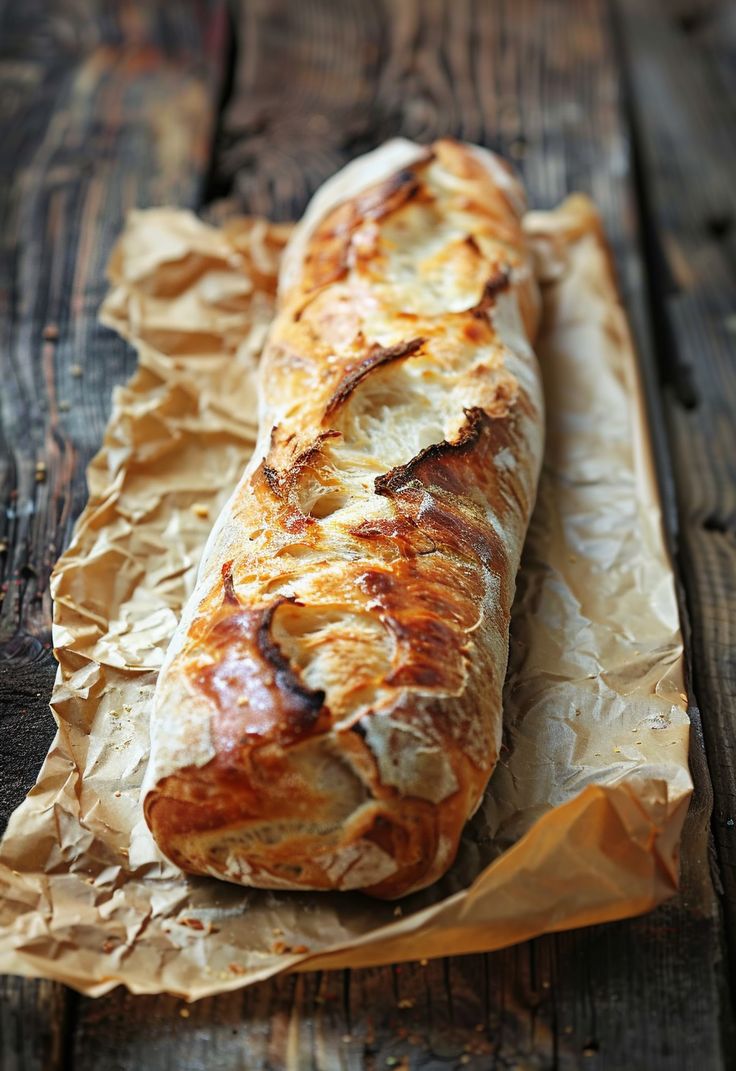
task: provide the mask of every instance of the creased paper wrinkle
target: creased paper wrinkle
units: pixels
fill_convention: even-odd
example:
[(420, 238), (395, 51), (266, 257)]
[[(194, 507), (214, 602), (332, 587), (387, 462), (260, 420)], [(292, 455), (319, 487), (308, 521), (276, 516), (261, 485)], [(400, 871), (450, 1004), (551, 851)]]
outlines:
[(440, 883), (403, 901), (400, 919), (393, 906), (356, 894), (311, 894), (253, 890), (183, 875), (159, 854), (141, 817), (139, 790), (148, 754), (148, 714), (155, 678), (212, 525), (247, 461), (257, 430), (256, 367), (274, 307), (279, 262), (290, 228), (242, 218), (216, 229), (175, 208), (133, 212), (110, 260), (111, 284), (101, 319), (137, 346), (140, 366), (130, 381), (116, 390), (105, 441), (89, 470), (90, 499), (53, 577), (55, 650), (60, 663), (52, 703), (59, 730), (35, 787), (11, 819), (0, 853), (0, 971), (52, 977), (96, 996), (123, 982), (134, 992), (169, 992), (191, 999), (247, 985), (282, 970), (356, 966), (498, 948), (542, 933), (641, 913), (671, 895), (676, 885), (679, 836), (691, 788), (687, 764), (688, 724), (673, 579), (666, 553), (635, 359), (595, 209), (578, 196), (551, 213), (530, 213), (527, 219), (545, 304), (539, 349), (549, 418), (545, 464), (518, 583), (505, 697), (505, 748), (483, 803), (466, 829), (455, 865)]

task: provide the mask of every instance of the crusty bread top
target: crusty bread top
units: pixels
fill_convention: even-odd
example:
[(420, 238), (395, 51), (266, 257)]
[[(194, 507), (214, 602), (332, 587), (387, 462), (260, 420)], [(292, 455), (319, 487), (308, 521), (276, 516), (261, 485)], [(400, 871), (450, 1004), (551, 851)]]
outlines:
[[(212, 799), (209, 815), (186, 819), (212, 828), (242, 816), (243, 800), (221, 799), (228, 772), (251, 770), (255, 750), (262, 765), (318, 736), (336, 743), (374, 796), (385, 791), (435, 803), (460, 793), (463, 818), (478, 802), (498, 751), (500, 690), (506, 662), (508, 618), (523, 537), (534, 498), (543, 438), (541, 393), (531, 340), (537, 327), (538, 299), (521, 228), (522, 191), (503, 163), (476, 148), (442, 140), (427, 150), (404, 142), (392, 143), (349, 168), (318, 195), (290, 244), (281, 278), (280, 308), (262, 361), (260, 438), (252, 462), (217, 524), (205, 551), (198, 582), (167, 656), (155, 700), (152, 758), (146, 782), (189, 805), (193, 793), (169, 780), (195, 768), (210, 771), (196, 786)], [(289, 800), (272, 801), (272, 820), (288, 814)]]

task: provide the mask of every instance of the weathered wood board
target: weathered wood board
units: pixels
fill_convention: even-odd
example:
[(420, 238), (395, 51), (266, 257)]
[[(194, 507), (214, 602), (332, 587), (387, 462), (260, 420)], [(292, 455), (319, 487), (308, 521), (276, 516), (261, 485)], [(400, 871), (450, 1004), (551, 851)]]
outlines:
[[(299, 214), (313, 188), (351, 156), (397, 133), (425, 140), (447, 132), (497, 148), (521, 167), (534, 205), (549, 207), (573, 188), (591, 192), (604, 213), (642, 353), (674, 544), (692, 635), (695, 694), (701, 706), (708, 763), (696, 711), (692, 761), (698, 789), (683, 843), (683, 886), (678, 898), (645, 918), (544, 938), (493, 955), (341, 973), (284, 978), (187, 1008), (172, 998), (134, 998), (119, 991), (97, 1001), (71, 998), (50, 984), (6, 980), (0, 1026), (4, 1068), (154, 1069), (462, 1067), (708, 1069), (728, 1068), (732, 1054), (726, 940), (710, 870), (734, 894), (734, 628), (736, 621), (734, 415), (733, 199), (736, 182), (732, 118), (734, 24), (725, 3), (605, 0), (401, 0), (367, 3), (362, 0), (242, 0), (227, 49), (220, 5), (121, 4), (115, 17), (93, 0), (56, 4), (46, 20), (32, 6), (4, 11), (7, 94), (0, 94), (0, 131), (14, 152), (0, 156), (1, 283), (0, 496), (11, 514), (0, 514), (0, 569), (9, 585), (0, 613), (1, 752), (6, 810), (28, 789), (52, 732), (46, 706), (53, 670), (48, 650), (48, 571), (84, 501), (83, 466), (101, 439), (111, 386), (131, 372), (131, 351), (95, 324), (106, 257), (125, 208), (134, 204), (220, 202), (209, 212), (256, 211), (287, 218)], [(717, 856), (709, 857), (710, 777), (715, 788)], [(220, 84), (230, 89), (211, 153)]]

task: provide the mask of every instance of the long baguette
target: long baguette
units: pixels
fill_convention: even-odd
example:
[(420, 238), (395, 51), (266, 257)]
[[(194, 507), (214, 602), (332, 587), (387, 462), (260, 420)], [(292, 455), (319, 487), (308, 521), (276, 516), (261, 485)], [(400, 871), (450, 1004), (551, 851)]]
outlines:
[(539, 301), (520, 224), (525, 201), (517, 181), (499, 159), (475, 147), (442, 139), (428, 148), (396, 140), (350, 165), (318, 192), (285, 253), (277, 314), (262, 361), (260, 433), (253, 459), (211, 534), (196, 585), (161, 669), (152, 716), (152, 750), (144, 791), (145, 817), (162, 851), (185, 870), (249, 885), (295, 889), (357, 889), (389, 899), (428, 885), (451, 866), (464, 824), (479, 804), (501, 747), (501, 691), (507, 662), (509, 617), (520, 553), (535, 494), (543, 441), (543, 406), (533, 342)]

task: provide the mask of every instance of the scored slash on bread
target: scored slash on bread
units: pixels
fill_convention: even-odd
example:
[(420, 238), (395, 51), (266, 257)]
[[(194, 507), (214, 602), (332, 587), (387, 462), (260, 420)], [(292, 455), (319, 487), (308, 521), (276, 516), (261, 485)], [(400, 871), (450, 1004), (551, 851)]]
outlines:
[(284, 255), (278, 309), (262, 359), (260, 433), (252, 461), (213, 530), (189, 601), (160, 673), (152, 715), (152, 750), (144, 791), (145, 816), (162, 851), (185, 870), (251, 885), (282, 888), (357, 889), (389, 899), (428, 885), (451, 865), (463, 826), (479, 804), (498, 755), (510, 610), (523, 540), (535, 496), (543, 439), (543, 410), (538, 368), (532, 349), (540, 303), (521, 227), (523, 193), (504, 163), (483, 150), (443, 139), (427, 149), (398, 140), (348, 166), (317, 194)]

